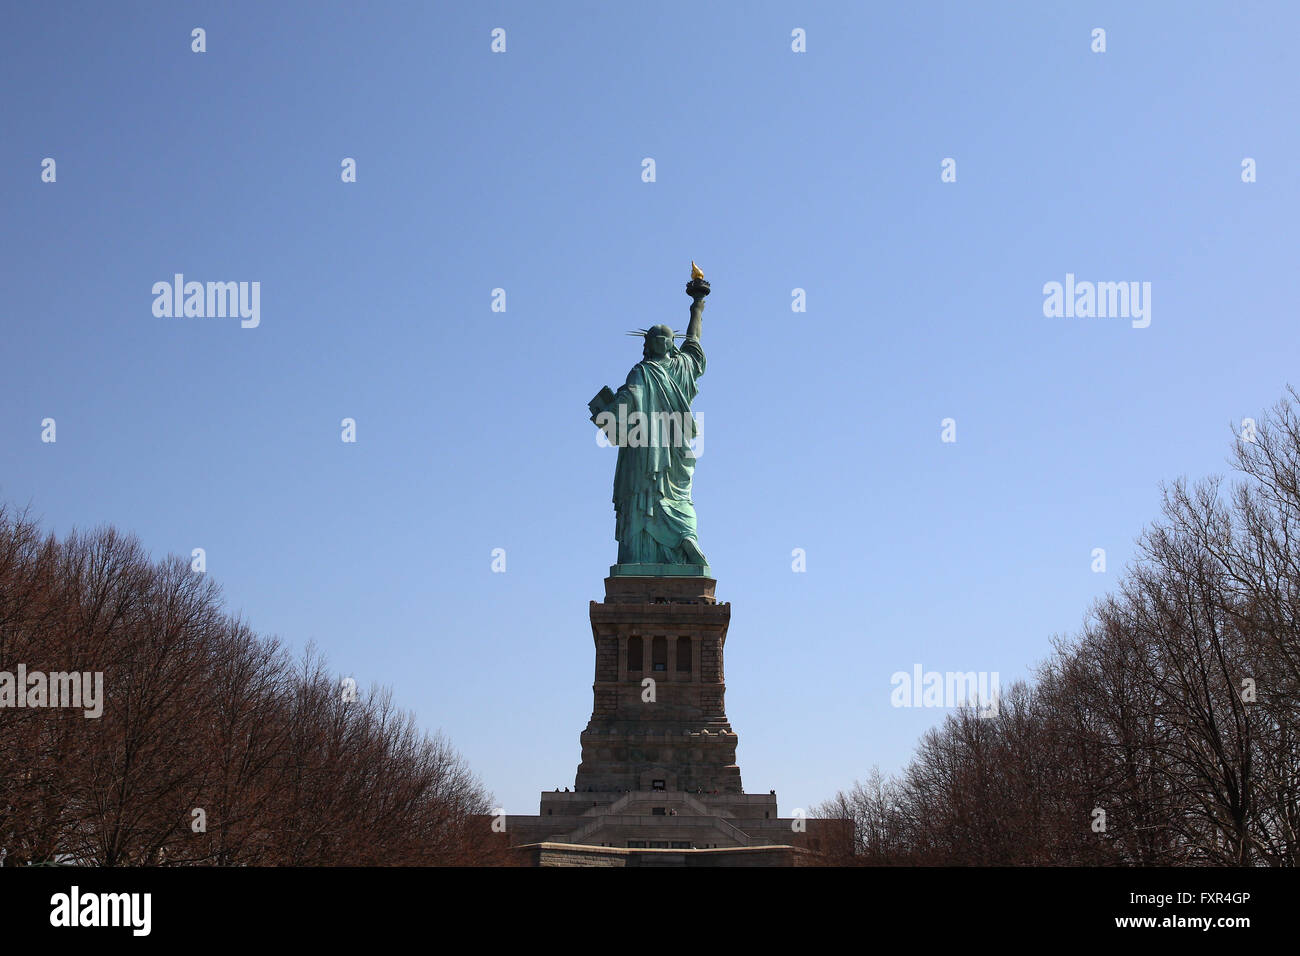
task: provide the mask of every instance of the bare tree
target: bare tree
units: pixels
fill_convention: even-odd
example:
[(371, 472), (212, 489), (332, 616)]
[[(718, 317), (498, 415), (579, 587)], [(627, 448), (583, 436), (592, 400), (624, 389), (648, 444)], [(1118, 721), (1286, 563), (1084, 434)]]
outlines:
[(7, 865), (54, 862), (106, 865), (448, 865), (498, 863), (506, 857), (490, 831), (490, 797), (446, 738), (421, 732), (413, 715), (398, 709), (384, 689), (351, 700), (311, 648), (295, 665), (277, 641), (259, 637), (247, 624), (224, 613), (218, 587), (178, 557), (152, 563), (136, 540), (108, 527), (58, 540), (42, 534), (32, 517), (0, 507), (0, 670), (103, 672), (103, 715), (95, 720), (62, 708), (0, 709), (0, 850)]
[(823, 805), (823, 812), (853, 819), (858, 828), (854, 860), (869, 863), (1297, 865), (1300, 861), (1300, 443), (1300, 395), (1295, 389), (1235, 444), (1235, 464), (1246, 480), (1228, 489), (1218, 477), (1190, 485), (1181, 479), (1164, 488), (1162, 515), (1139, 539), (1139, 557), (1116, 592), (1095, 605), (1077, 638), (1057, 641), (1053, 656), (1038, 668), (1034, 686), (1015, 686), (991, 720), (961, 709), (923, 737), (909, 766), (893, 781), (875, 777)]

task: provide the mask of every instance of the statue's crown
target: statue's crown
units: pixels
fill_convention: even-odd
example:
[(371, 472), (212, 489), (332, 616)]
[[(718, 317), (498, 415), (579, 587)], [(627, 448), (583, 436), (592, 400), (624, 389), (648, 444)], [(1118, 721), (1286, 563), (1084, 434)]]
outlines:
[[(644, 338), (652, 333), (650, 329), (629, 330), (626, 334), (630, 336), (638, 336)], [(685, 338), (685, 332), (676, 331), (672, 331), (673, 338)]]

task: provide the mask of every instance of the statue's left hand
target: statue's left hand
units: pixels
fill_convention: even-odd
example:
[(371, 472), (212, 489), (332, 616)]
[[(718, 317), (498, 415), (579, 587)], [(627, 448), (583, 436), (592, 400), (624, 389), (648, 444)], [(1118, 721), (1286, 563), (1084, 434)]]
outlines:
[(588, 404), (593, 417), (598, 414), (608, 409), (615, 399), (616, 395), (608, 386), (604, 386), (601, 390)]

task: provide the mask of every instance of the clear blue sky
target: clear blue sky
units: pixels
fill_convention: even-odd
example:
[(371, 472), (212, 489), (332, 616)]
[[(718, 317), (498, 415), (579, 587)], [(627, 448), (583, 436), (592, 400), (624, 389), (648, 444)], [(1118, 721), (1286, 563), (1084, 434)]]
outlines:
[[(684, 283), (693, 257), (713, 283), (702, 338), (709, 362), (697, 402), (706, 441), (694, 482), (701, 543), (733, 612), (727, 648), (728, 704), (747, 790), (777, 789), (783, 813), (821, 801), (878, 765), (894, 771), (944, 710), (891, 708), (889, 675), (913, 666), (1023, 676), (1120, 576), (1136, 536), (1157, 511), (1160, 480), (1225, 470), (1232, 424), (1269, 406), (1294, 378), (1300, 16), (1291, 4), (428, 4), (222, 3), (13, 5), (1, 33), (4, 373), (0, 380), (0, 498), (34, 508), (56, 532), (110, 522), (135, 532), (156, 556), (202, 548), (233, 609), (297, 649), (314, 639), (340, 673), (390, 686), (428, 729), (443, 728), (510, 812), (535, 812), (538, 791), (571, 784), (590, 707), (593, 653), (587, 610), (613, 560), (612, 451), (598, 448), (585, 404), (605, 383), (617, 388), (640, 353), (626, 329), (688, 320)], [(261, 282), (261, 327), (229, 319), (155, 318), (151, 286), (179, 272), (194, 280)], [(1083, 280), (1152, 282), (1152, 320), (1044, 318), (1042, 286), (1071, 272)], [(207, 29), (207, 53), (191, 53), (191, 28)], [(358, 182), (340, 182), (342, 158), (357, 159)], [(957, 443), (940, 442), (942, 418), (957, 419)], [(1094, 547), (1107, 548), (1108, 573), (1091, 573)], [(507, 53), (490, 52), (492, 28), (507, 30)], [(40, 182), (42, 158), (57, 160), (57, 183)], [(506, 548), (508, 572), (491, 573), (491, 550)], [(939, 182), (944, 157), (957, 160), (957, 183)], [(1241, 182), (1242, 158), (1257, 160), (1258, 183)], [(357, 443), (340, 441), (342, 418), (357, 420)], [(1092, 28), (1107, 29), (1107, 52), (1090, 51)], [(807, 30), (807, 53), (790, 52), (793, 28)], [(40, 442), (43, 418), (57, 420), (57, 443)], [(807, 313), (791, 312), (791, 289), (806, 289)], [(791, 572), (793, 548), (807, 550), (807, 573)], [(656, 160), (657, 182), (641, 182), (642, 158)], [(506, 289), (507, 312), (490, 310), (495, 287)]]

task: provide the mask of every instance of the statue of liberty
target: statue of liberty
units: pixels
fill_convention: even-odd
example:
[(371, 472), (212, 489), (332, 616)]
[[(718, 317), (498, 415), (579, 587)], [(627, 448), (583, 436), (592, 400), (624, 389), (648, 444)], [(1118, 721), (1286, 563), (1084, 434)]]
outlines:
[(692, 299), (689, 323), (680, 349), (673, 342), (680, 335), (664, 324), (630, 333), (644, 338), (643, 359), (631, 370), (617, 394), (606, 387), (589, 403), (591, 418), (619, 448), (613, 492), (619, 565), (664, 565), (708, 567), (697, 540), (696, 517), (691, 495), (695, 453), (688, 443), (698, 435), (690, 405), (697, 393), (696, 380), (705, 371), (705, 356), (700, 343), (704, 300), (711, 288), (692, 261), (692, 278), (685, 289)]

